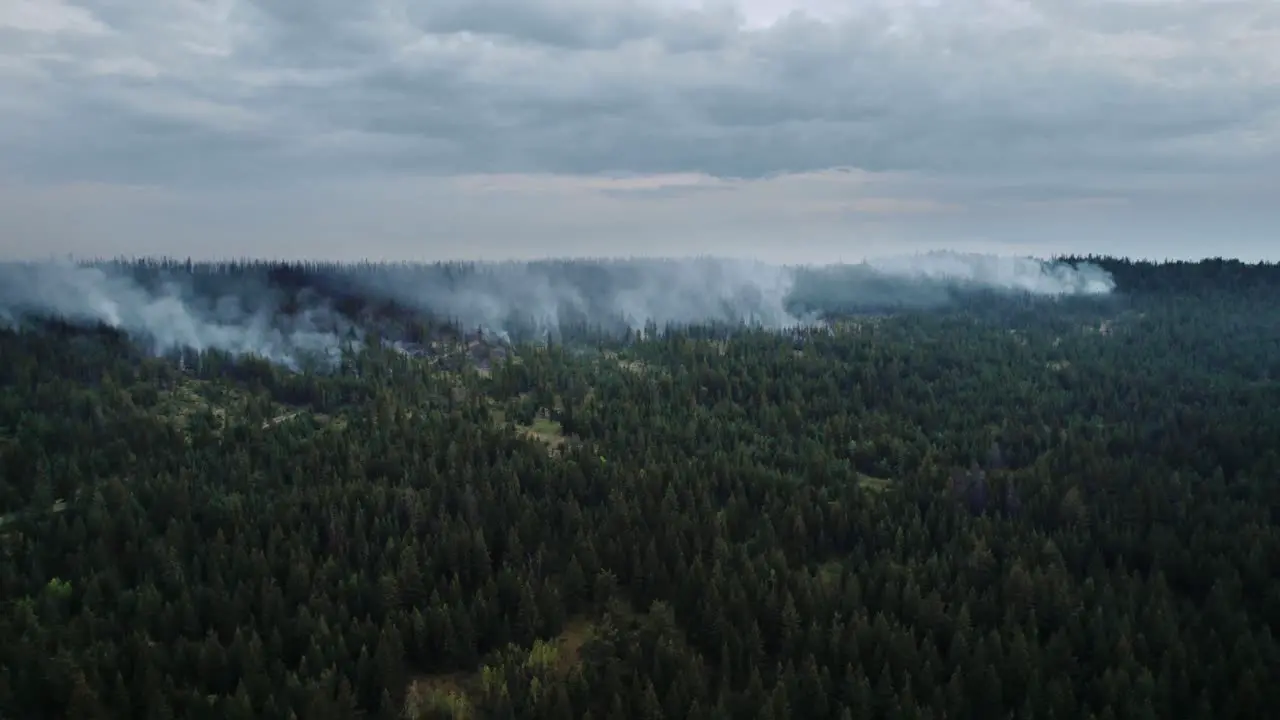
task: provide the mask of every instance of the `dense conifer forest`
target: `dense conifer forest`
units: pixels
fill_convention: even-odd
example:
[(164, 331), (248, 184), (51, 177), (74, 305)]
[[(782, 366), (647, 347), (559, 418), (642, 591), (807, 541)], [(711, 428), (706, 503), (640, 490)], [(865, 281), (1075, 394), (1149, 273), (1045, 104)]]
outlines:
[(460, 327), (434, 339), (434, 353), (412, 353), (376, 340), (328, 369), (299, 369), (210, 351), (154, 355), (112, 329), (53, 322), (0, 331), (0, 710), (3, 718), (284, 719), (408, 718), (1031, 719), (1263, 718), (1280, 707), (1280, 266), (1217, 261), (1158, 265), (1092, 257), (1116, 278), (1116, 292), (1102, 297), (1049, 299), (973, 292), (944, 305), (873, 312), (832, 307), (828, 326), (793, 330), (684, 326), (662, 332), (590, 335), (492, 348)]

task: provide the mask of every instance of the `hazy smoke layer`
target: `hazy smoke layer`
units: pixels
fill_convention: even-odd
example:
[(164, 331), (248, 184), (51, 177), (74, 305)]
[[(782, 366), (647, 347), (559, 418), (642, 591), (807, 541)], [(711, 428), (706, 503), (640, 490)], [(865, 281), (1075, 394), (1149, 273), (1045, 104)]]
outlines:
[(975, 286), (1020, 291), (1041, 295), (1095, 295), (1111, 293), (1115, 286), (1113, 278), (1104, 270), (1094, 265), (1085, 264), (1074, 266), (1063, 263), (1049, 263), (1026, 257), (934, 252), (926, 254), (878, 259), (867, 264), (877, 271), (891, 277), (956, 283), (962, 286)]
[(795, 270), (795, 284), (789, 296), (790, 307), (820, 313), (849, 312), (861, 307), (890, 308), (924, 308), (944, 305), (954, 301), (959, 293), (980, 290), (1026, 293), (1039, 296), (1106, 295), (1114, 290), (1115, 282), (1109, 273), (1096, 265), (1043, 262), (1034, 258), (941, 252), (880, 258), (860, 264), (802, 268)]
[(782, 327), (857, 308), (927, 307), (946, 304), (966, 290), (980, 289), (1048, 295), (1099, 295), (1114, 289), (1112, 277), (1097, 266), (1047, 263), (1027, 258), (935, 253), (879, 260), (856, 265), (788, 267), (725, 259), (560, 261), (485, 264), (277, 266), (262, 264), (197, 266), (157, 263), (82, 265), (55, 263), (0, 264), (0, 320), (14, 323), (33, 318), (57, 318), (79, 323), (100, 323), (126, 332), (159, 353), (184, 347), (257, 355), (295, 367), (303, 356), (335, 356), (341, 344), (382, 323), (374, 308), (396, 307), (425, 319), (448, 320), (519, 339), (556, 334), (570, 325), (617, 331), (652, 323), (658, 326), (740, 322), (767, 327)]
[(237, 354), (251, 354), (292, 366), (304, 355), (330, 356), (341, 346), (338, 330), (344, 324), (319, 302), (291, 313), (281, 313), (276, 292), (254, 281), (226, 282), (220, 292), (208, 294), (198, 292), (179, 274), (164, 274), (149, 284), (120, 270), (67, 263), (0, 264), (0, 319), (13, 323), (32, 317), (56, 318), (76, 323), (101, 324), (126, 332), (158, 354), (187, 347), (198, 350), (214, 349)]
[(466, 326), (486, 328), (501, 335), (544, 335), (573, 324), (613, 329), (642, 328), (645, 324), (748, 323), (774, 327), (796, 322), (787, 309), (788, 295), (794, 283), (793, 270), (751, 261), (702, 258), (683, 260), (637, 260), (512, 262), (461, 266), (368, 266), (346, 277), (356, 292), (399, 302), (422, 311), (455, 319)]

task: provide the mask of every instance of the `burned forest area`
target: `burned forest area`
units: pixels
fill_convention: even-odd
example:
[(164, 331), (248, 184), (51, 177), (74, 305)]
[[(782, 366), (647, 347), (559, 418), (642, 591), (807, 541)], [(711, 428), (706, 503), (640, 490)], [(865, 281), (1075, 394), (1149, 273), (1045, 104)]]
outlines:
[[(1107, 292), (1071, 295), (961, 288), (934, 295), (813, 294), (805, 308), (774, 301), (763, 281), (713, 300), (754, 302), (753, 324), (708, 311), (686, 317), (674, 303), (693, 291), (654, 293), (645, 322), (620, 301), (593, 315), (593, 297), (623, 270), (548, 269), (495, 313), (476, 312), (513, 280), (462, 282), (466, 267), (437, 267), (438, 313), (407, 303), (405, 268), (160, 264), (42, 277), (25, 296), (11, 289), (0, 333), (0, 710), (2, 718), (285, 719), (428, 718), (951, 719), (1263, 718), (1280, 705), (1280, 267), (1219, 260), (1174, 264), (1080, 257), (1115, 280)], [(519, 318), (574, 272), (582, 304), (549, 326)], [(48, 293), (90, 282), (115, 304), (85, 309)], [(195, 327), (184, 314), (205, 287), (221, 293), (199, 316), (236, 320)], [(831, 277), (830, 287), (864, 287), (856, 277)], [(53, 312), (29, 311), (36, 289)], [(269, 306), (287, 320), (255, 323)], [(164, 295), (179, 275), (188, 294)]]

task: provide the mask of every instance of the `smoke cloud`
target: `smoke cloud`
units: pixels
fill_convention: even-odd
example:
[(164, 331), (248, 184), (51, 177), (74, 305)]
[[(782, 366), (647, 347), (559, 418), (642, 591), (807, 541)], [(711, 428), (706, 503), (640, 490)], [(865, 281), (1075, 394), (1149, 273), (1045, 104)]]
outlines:
[(1050, 263), (1026, 257), (936, 252), (878, 259), (869, 263), (870, 268), (889, 277), (954, 283), (960, 286), (981, 287), (1025, 292), (1037, 295), (1095, 295), (1108, 294), (1114, 290), (1116, 284), (1110, 274), (1096, 265), (1084, 264), (1075, 266), (1064, 263)]
[(345, 277), (356, 292), (400, 303), (426, 313), (452, 318), (467, 326), (486, 328), (500, 335), (533, 336), (555, 335), (565, 326), (582, 325), (616, 331), (642, 328), (647, 322), (661, 326), (703, 323), (746, 323), (776, 328), (798, 322), (786, 307), (795, 276), (791, 269), (753, 261), (708, 258), (676, 260), (663, 259), (513, 262), (468, 265), (416, 266), (368, 266)]
[(79, 324), (103, 325), (125, 332), (157, 354), (188, 348), (200, 351), (217, 350), (239, 355), (256, 355), (294, 368), (303, 356), (332, 357), (341, 345), (340, 328), (351, 326), (319, 302), (292, 312), (281, 312), (278, 294), (257, 282), (228, 278), (217, 293), (203, 293), (179, 273), (164, 273), (149, 283), (139, 276), (145, 272), (128, 273), (116, 266), (97, 266), (62, 263), (0, 264), (0, 319), (11, 325), (32, 319), (57, 319)]
[(796, 269), (793, 291), (788, 295), (791, 306), (819, 313), (855, 312), (860, 309), (929, 308), (950, 304), (966, 292), (985, 291), (1027, 294), (1044, 297), (1109, 295), (1115, 288), (1115, 282), (1110, 273), (1096, 265), (1085, 263), (1048, 262), (1032, 258), (947, 252), (886, 257), (855, 264)]
[(187, 348), (255, 355), (296, 368), (304, 358), (336, 358), (343, 344), (360, 342), (369, 331), (395, 336), (386, 311), (428, 322), (448, 320), (507, 339), (544, 338), (574, 326), (615, 332), (642, 327), (718, 323), (780, 328), (815, 322), (824, 316), (867, 309), (924, 308), (947, 305), (967, 291), (980, 290), (1049, 296), (1110, 294), (1115, 286), (1110, 274), (1095, 265), (1046, 262), (1028, 258), (945, 253), (879, 259), (861, 264), (812, 267), (777, 266), (754, 261), (705, 258), (678, 260), (585, 260), (417, 265), (276, 265), (257, 263), (194, 266), (160, 262), (76, 264), (68, 263), (0, 263), (0, 321), (12, 325), (43, 318), (114, 327), (158, 353)]

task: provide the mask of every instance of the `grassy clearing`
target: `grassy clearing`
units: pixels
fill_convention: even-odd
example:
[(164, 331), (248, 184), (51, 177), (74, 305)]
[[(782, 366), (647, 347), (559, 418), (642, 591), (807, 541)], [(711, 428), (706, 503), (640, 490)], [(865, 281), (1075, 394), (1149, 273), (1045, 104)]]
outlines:
[(234, 416), (243, 410), (248, 400), (247, 396), (221, 385), (216, 385), (200, 380), (189, 380), (181, 383), (170, 390), (159, 392), (158, 401), (152, 410), (155, 415), (181, 428), (188, 427), (193, 417), (208, 412), (212, 414), (219, 428), (226, 428), (229, 413)]
[[(476, 717), (472, 698), (484, 689), (485, 667), (475, 672), (458, 672), (418, 676), (412, 679), (405, 699), (404, 718), (432, 717), (450, 717), (461, 719)], [(553, 675), (564, 678), (581, 664), (581, 649), (592, 637), (594, 626), (588, 618), (579, 617), (570, 620), (558, 636), (549, 641), (537, 641), (529, 651), (524, 665), (550, 671)]]
[(403, 717), (411, 719), (425, 717), (449, 717), (461, 720), (476, 717), (470, 696), (479, 685), (479, 673), (450, 673), (438, 675), (425, 675), (412, 679), (406, 696)]
[(581, 650), (592, 637), (594, 630), (593, 624), (585, 618), (577, 618), (568, 623), (557, 638), (558, 653), (557, 666), (558, 673), (567, 674), (581, 662)]
[(815, 576), (823, 588), (830, 589), (835, 589), (839, 588), (844, 571), (844, 567), (841, 561), (829, 561), (820, 564), (816, 569)]
[[(625, 372), (636, 375), (644, 375), (653, 372), (654, 368), (644, 361), (629, 358), (614, 351), (604, 351), (601, 356), (605, 360), (609, 361), (619, 369)], [(723, 349), (719, 352), (723, 355)]]
[(859, 474), (858, 479), (859, 486), (864, 490), (875, 493), (881, 493), (891, 488), (894, 482), (890, 479), (878, 478), (863, 474)]
[(558, 452), (566, 442), (562, 427), (559, 422), (543, 417), (536, 417), (531, 425), (516, 425), (517, 432), (528, 438), (546, 444), (549, 452), (554, 453)]
[(295, 411), (286, 413), (280, 414), (266, 421), (262, 425), (262, 429), (265, 430), (295, 419), (302, 414), (300, 411)]
[[(529, 424), (513, 423), (515, 431), (520, 436), (545, 444), (552, 453), (558, 452), (568, 441), (564, 433), (562, 425), (558, 422), (540, 414)], [(497, 402), (490, 400), (489, 415), (492, 423), (498, 427), (505, 426), (510, 420), (505, 410), (498, 406)]]
[[(243, 390), (232, 386), (195, 379), (186, 379), (172, 388), (157, 393), (155, 402), (146, 409), (150, 414), (187, 432), (198, 417), (212, 417), (215, 432), (221, 432), (247, 417), (255, 398)], [(272, 403), (270, 416), (258, 424), (258, 430), (266, 431), (308, 417), (330, 430), (341, 430), (346, 420), (312, 412), (307, 409)]]
[(620, 360), (618, 363), (619, 368), (627, 372), (639, 375), (643, 374), (647, 371), (648, 367), (645, 362), (636, 360)]
[(348, 420), (342, 416), (335, 417), (321, 413), (312, 413), (305, 410), (297, 411), (283, 412), (264, 422), (261, 426), (261, 430), (266, 430), (289, 423), (293, 421), (305, 418), (309, 418), (315, 422), (319, 428), (336, 432), (345, 429)]
[(563, 429), (559, 422), (546, 418), (540, 417), (535, 419), (531, 425), (527, 427), (527, 431), (546, 441), (563, 440)]

